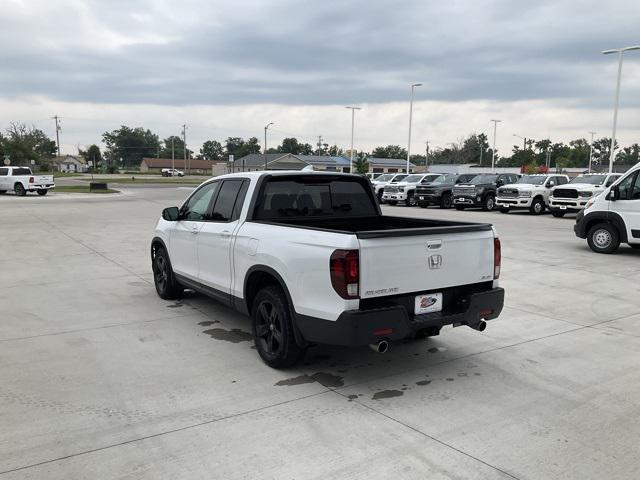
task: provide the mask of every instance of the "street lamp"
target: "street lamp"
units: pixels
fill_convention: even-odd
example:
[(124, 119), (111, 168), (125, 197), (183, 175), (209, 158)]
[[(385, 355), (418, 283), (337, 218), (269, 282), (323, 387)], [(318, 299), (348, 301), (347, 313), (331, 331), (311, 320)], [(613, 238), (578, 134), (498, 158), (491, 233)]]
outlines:
[(501, 120), (497, 119), (495, 119), (489, 120), (494, 123), (493, 147), (492, 152), (492, 171), (494, 170), (495, 166), (495, 151), (496, 141), (497, 127), (497, 123), (501, 122)]
[(513, 136), (519, 138), (523, 140), (523, 151), (527, 150), (526, 149), (526, 145), (527, 141), (526, 137), (523, 137), (519, 135), (514, 133)]
[(409, 174), (410, 172), (410, 158), (411, 142), (412, 120), (412, 111), (413, 107), (414, 91), (415, 87), (423, 86), (422, 83), (415, 83), (411, 85), (410, 109), (409, 114), (409, 131), (408, 136), (407, 159), (407, 164), (406, 173)]
[(594, 136), (597, 132), (592, 131), (588, 133), (592, 134), (591, 135), (591, 139), (590, 148), (589, 158), (588, 173), (591, 173), (592, 166), (592, 162), (593, 144)]
[(613, 125), (611, 143), (609, 165), (609, 173), (613, 173), (613, 163), (615, 155), (614, 152), (616, 132), (620, 89), (622, 65), (624, 52), (635, 50), (640, 50), (640, 45), (602, 51), (601, 53), (607, 55), (607, 54), (618, 53), (618, 59), (619, 57), (617, 80), (614, 108)]
[(348, 106), (344, 107), (351, 110), (351, 138), (350, 161), (350, 168), (349, 172), (353, 174), (353, 169), (354, 135), (354, 128), (355, 110), (360, 110), (361, 108), (360, 107), (352, 106)]
[(267, 131), (270, 126), (275, 125), (273, 124), (275, 123), (271, 122), (264, 127), (264, 169), (266, 172), (267, 168), (267, 159), (266, 155), (267, 153)]

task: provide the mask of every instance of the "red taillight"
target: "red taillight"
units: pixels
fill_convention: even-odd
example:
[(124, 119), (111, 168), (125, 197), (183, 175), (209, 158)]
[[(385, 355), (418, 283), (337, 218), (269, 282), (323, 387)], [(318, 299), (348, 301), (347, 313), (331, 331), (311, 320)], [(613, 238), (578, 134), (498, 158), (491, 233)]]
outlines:
[(500, 239), (496, 237), (494, 240), (494, 279), (498, 279), (500, 277), (501, 267), (501, 244)]
[(355, 299), (359, 297), (359, 254), (357, 250), (335, 250), (330, 257), (330, 272), (332, 285), (335, 291), (344, 299)]
[(34, 183), (34, 177), (30, 177), (29, 179), (29, 183)]
[(392, 328), (386, 328), (382, 329), (374, 330), (373, 333), (374, 336), (386, 336), (391, 335), (394, 331), (394, 329)]

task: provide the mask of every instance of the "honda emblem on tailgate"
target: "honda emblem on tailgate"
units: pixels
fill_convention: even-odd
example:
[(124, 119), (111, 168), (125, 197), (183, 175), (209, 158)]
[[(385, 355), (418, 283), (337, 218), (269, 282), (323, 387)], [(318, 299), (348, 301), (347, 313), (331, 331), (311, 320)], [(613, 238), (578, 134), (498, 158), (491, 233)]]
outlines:
[(432, 269), (439, 269), (442, 265), (442, 256), (440, 255), (431, 255), (429, 258), (429, 268)]

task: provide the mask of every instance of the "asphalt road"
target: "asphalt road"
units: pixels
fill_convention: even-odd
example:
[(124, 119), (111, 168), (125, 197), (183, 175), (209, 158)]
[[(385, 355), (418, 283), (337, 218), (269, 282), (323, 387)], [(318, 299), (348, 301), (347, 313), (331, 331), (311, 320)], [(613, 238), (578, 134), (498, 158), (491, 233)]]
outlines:
[(378, 355), (366, 348), (349, 349), (321, 346), (310, 349), (305, 365), (289, 371), (275, 371), (262, 364), (250, 340), (248, 319), (202, 296), (193, 294), (178, 302), (160, 301), (153, 287), (148, 253), (152, 229), (162, 207), (176, 205), (188, 194), (189, 187), (123, 188), (122, 195), (55, 194), (45, 197), (0, 196), (0, 479), (88, 479), (137, 478), (160, 479), (329, 479), (636, 479), (640, 462), (640, 252), (625, 247), (612, 256), (595, 255), (572, 232), (573, 219), (450, 210), (386, 207), (393, 214), (493, 222), (501, 235), (504, 253), (502, 283), (508, 292), (503, 315), (481, 333), (465, 327), (444, 329), (439, 337), (393, 345), (389, 354)]

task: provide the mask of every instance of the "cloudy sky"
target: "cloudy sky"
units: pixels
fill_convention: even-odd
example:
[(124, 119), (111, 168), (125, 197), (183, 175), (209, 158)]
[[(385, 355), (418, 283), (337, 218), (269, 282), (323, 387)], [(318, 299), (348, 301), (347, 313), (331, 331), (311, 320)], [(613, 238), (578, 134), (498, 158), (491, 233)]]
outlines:
[[(600, 1), (414, 0), (400, 1), (192, 0), (0, 0), (0, 128), (15, 120), (36, 125), (54, 137), (53, 114), (62, 117), (62, 144), (64, 153), (101, 140), (101, 133), (123, 124), (149, 128), (163, 137), (179, 133), (183, 122), (189, 125), (187, 142), (197, 150), (204, 140), (237, 136), (262, 138), (264, 124), (274, 121), (268, 142), (272, 146), (288, 135), (313, 144), (321, 134), (328, 143), (349, 147), (351, 115), (344, 105), (359, 105), (363, 109), (356, 113), (356, 147), (367, 150), (382, 144), (407, 144), (409, 83), (423, 82), (416, 91), (412, 151), (423, 152), (426, 140), (441, 148), (472, 132), (492, 134), (490, 119), (499, 118), (498, 147), (505, 154), (522, 141), (512, 135), (565, 141), (597, 131), (599, 136), (610, 136), (617, 64), (615, 56), (599, 54), (601, 50), (640, 43), (640, 1)], [(640, 51), (625, 55), (618, 137), (623, 144), (640, 141)]]

